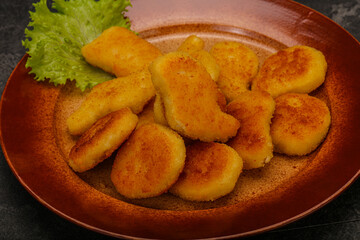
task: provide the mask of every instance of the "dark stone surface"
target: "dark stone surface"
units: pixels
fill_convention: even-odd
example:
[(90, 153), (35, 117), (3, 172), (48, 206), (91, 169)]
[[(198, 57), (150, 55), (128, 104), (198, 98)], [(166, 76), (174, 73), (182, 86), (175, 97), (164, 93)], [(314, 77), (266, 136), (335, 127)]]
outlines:
[[(6, 162), (4, 156), (1, 151), (0, 158), (0, 239), (111, 239), (111, 238), (85, 229), (69, 222), (58, 216), (40, 204), (24, 189), (14, 176)], [(324, 207), (306, 217), (279, 229), (247, 238), (251, 240), (266, 239), (283, 240), (281, 239), (334, 240), (342, 239), (351, 240), (360, 240), (360, 180), (358, 180), (342, 194)], [(1, 0), (0, 8), (0, 92), (2, 93), (7, 80), (14, 68), (25, 52), (20, 42), (24, 36), (23, 31), (28, 22), (28, 12), (32, 7), (33, 0)], [(299, 0), (299, 2), (322, 13), (332, 19), (347, 30), (360, 41), (360, 0), (320, 0), (316, 1), (310, 0)]]

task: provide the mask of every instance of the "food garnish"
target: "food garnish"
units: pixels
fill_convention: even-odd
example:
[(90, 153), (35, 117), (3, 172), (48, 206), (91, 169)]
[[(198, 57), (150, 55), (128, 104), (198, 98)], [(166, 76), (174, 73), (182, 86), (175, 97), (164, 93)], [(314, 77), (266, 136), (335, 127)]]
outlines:
[(25, 66), (31, 68), (30, 73), (36, 74), (34, 78), (38, 81), (43, 81), (47, 79), (56, 85), (61, 84), (65, 84), (68, 79), (76, 82), (76, 86), (82, 90), (89, 88), (115, 77), (87, 63), (81, 53), (81, 48), (95, 39), (105, 30), (112, 26), (118, 26), (130, 29), (130, 20), (124, 16), (127, 9), (131, 4), (129, 0), (101, 0), (97, 1), (93, 0), (54, 0), (50, 9), (48, 8), (46, 0), (41, 0), (34, 4), (35, 11), (30, 13), (30, 21), (25, 31), (25, 39), (22, 43), (30, 57), (29, 57)]

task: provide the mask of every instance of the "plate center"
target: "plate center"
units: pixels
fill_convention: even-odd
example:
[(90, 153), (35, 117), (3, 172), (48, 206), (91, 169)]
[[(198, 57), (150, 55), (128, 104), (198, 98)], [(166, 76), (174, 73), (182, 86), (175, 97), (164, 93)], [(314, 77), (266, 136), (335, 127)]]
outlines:
[[(308, 166), (312, 159), (316, 156), (315, 152), (305, 157), (290, 157), (275, 154), (274, 158), (264, 168), (252, 170), (244, 171), (240, 177), (233, 192), (213, 202), (192, 202), (183, 200), (168, 193), (153, 198), (132, 200), (124, 197), (117, 193), (111, 181), (110, 176), (114, 155), (97, 166), (93, 169), (77, 175), (88, 184), (99, 191), (117, 199), (134, 204), (150, 208), (172, 210), (197, 210), (214, 208), (241, 203), (244, 207), (248, 203), (256, 200), (268, 193), (272, 192), (284, 187), (298, 175), (302, 170)], [(260, 61), (260, 66), (269, 55), (283, 48), (288, 47), (283, 44), (265, 36), (248, 30), (229, 26), (201, 24), (191, 24), (189, 25), (179, 25), (147, 30), (139, 33), (139, 36), (147, 40), (156, 46), (164, 53), (175, 51), (184, 39), (189, 36), (194, 34), (202, 38), (205, 42), (205, 50), (209, 50), (214, 43), (221, 41), (236, 41), (244, 44), (255, 51)], [(68, 132), (66, 126), (66, 120), (80, 105), (87, 93), (82, 93), (71, 84), (67, 84), (62, 89), (56, 104), (54, 119), (57, 143), (61, 151), (65, 161), (66, 161), (71, 148), (75, 143), (77, 139), (71, 136)], [(322, 99), (327, 99), (326, 94), (321, 88), (313, 94)]]

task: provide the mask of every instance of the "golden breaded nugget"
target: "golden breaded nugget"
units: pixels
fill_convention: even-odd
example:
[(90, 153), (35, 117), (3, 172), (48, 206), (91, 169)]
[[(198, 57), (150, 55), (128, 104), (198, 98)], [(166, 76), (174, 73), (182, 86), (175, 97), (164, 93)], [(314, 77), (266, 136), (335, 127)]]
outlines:
[(212, 142), (208, 143), (201, 142), (197, 142), (187, 147), (186, 152), (186, 156), (185, 167), (178, 180), (170, 189), (170, 192), (184, 199), (195, 201), (212, 201), (229, 193), (233, 190), (240, 174), (242, 171), (243, 163), (241, 158), (234, 149), (224, 144), (216, 143)]
[(207, 71), (210, 75), (212, 79), (216, 82), (218, 80), (220, 73), (220, 68), (213, 56), (208, 52), (204, 50), (199, 50), (197, 51), (191, 52), (190, 55), (199, 61), (205, 67)]
[(330, 112), (326, 104), (321, 100), (306, 94), (289, 93), (280, 96), (275, 99), (276, 107), (272, 121), (271, 130), (271, 134), (274, 145), (274, 151), (290, 155), (305, 155), (315, 150), (325, 137), (328, 131), (331, 121)]
[(118, 77), (122, 77), (141, 70), (148, 67), (149, 64), (157, 57), (161, 55), (161, 51), (145, 40), (140, 38), (134, 33), (126, 28), (114, 26), (104, 31), (100, 36), (90, 43), (84, 46), (81, 51), (86, 61), (92, 65), (100, 68), (107, 72), (112, 73)]
[(143, 125), (150, 123), (154, 123), (155, 122), (154, 117), (154, 104), (155, 98), (153, 98), (150, 102), (145, 105), (143, 109), (138, 115), (138, 122), (136, 128), (136, 129)]
[[(165, 126), (169, 126), (166, 119), (165, 114), (164, 106), (160, 96), (158, 93), (155, 98), (154, 107), (154, 118), (156, 123), (161, 124)], [(186, 146), (194, 141), (186, 137), (183, 137), (183, 139)], [(226, 108), (226, 105), (225, 106)]]
[(119, 150), (115, 159), (111, 173), (111, 179), (116, 188), (119, 193), (128, 198), (144, 198), (157, 196), (165, 192), (175, 183), (184, 167), (186, 150), (182, 138), (175, 132), (169, 128), (158, 124), (146, 124), (135, 130), (128, 140)]
[(236, 150), (242, 158), (244, 162), (244, 169), (250, 169), (262, 167), (268, 162), (270, 161), (273, 156), (273, 146), (270, 131), (271, 118), (275, 109), (275, 102), (269, 93), (262, 91), (248, 91), (241, 94), (234, 100), (227, 105), (227, 112), (240, 121), (240, 127), (236, 136), (230, 140), (227, 144)]
[(195, 35), (190, 35), (192, 36), (187, 37), (182, 43), (177, 50), (178, 51), (190, 53), (195, 51), (202, 50), (204, 47), (204, 41), (199, 37)]
[(158, 58), (150, 65), (149, 69), (152, 75), (152, 80), (156, 89), (162, 100), (164, 106), (166, 119), (170, 127), (178, 132), (182, 135), (194, 139), (198, 139), (205, 142), (216, 141), (227, 141), (230, 137), (235, 136), (240, 123), (234, 118), (226, 113), (222, 112), (218, 104), (218, 90), (216, 85), (201, 63), (200, 63), (185, 52), (173, 52)]
[(82, 135), (71, 150), (69, 156), (69, 164), (72, 169), (77, 172), (84, 172), (94, 167), (112, 154), (128, 137), (134, 129), (138, 121), (138, 117), (134, 114), (133, 114), (129, 108), (125, 108), (111, 113), (100, 119), (88, 130)]
[(222, 91), (225, 95), (228, 101), (234, 100), (238, 95), (245, 91), (249, 89), (250, 82), (254, 78), (258, 71), (259, 61), (257, 55), (251, 49), (240, 43), (236, 42), (228, 41), (220, 42), (215, 44), (210, 51), (211, 55), (215, 58), (216, 62), (220, 67), (220, 75), (217, 84)]
[[(166, 120), (164, 107), (163, 103), (159, 94), (156, 94), (154, 105), (154, 116), (155, 122), (163, 125), (168, 126), (167, 120)], [(224, 112), (226, 111), (226, 105), (227, 103), (225, 97), (221, 91), (219, 89), (218, 92), (218, 98), (217, 102), (221, 110)]]
[(223, 112), (226, 112), (226, 108), (227, 102), (225, 96), (219, 88), (218, 91), (217, 96), (218, 94), (217, 102), (220, 108)]
[(161, 124), (165, 126), (168, 126), (167, 120), (166, 120), (164, 107), (163, 103), (159, 94), (156, 94), (154, 105), (154, 118), (155, 122)]
[(128, 107), (136, 114), (142, 111), (144, 106), (155, 94), (155, 90), (152, 83), (150, 74), (148, 70), (145, 70), (140, 72), (132, 74), (126, 77), (118, 78), (105, 82), (95, 86), (78, 109), (67, 119), (67, 124), (69, 131), (72, 135), (80, 135), (88, 129), (95, 121), (109, 113), (123, 108)]
[(200, 38), (195, 35), (192, 35), (187, 38), (183, 42), (178, 49), (178, 51), (189, 53), (190, 55), (202, 63), (211, 77), (214, 81), (217, 81), (220, 73), (220, 68), (216, 61), (209, 52), (203, 50), (204, 46), (204, 41)]
[(274, 98), (285, 93), (291, 92), (300, 93), (309, 93), (318, 87), (324, 82), (327, 69), (327, 63), (323, 54), (319, 51), (313, 48), (306, 46), (295, 46), (280, 51), (267, 58), (253, 82), (252, 89), (255, 90), (263, 90), (269, 92)]

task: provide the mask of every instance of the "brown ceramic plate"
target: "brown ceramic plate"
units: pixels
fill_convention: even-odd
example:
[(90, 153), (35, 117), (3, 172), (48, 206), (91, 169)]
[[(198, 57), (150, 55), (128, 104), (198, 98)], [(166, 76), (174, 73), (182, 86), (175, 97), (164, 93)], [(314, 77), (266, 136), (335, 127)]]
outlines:
[(133, 6), (127, 14), (132, 21), (133, 30), (166, 52), (176, 49), (181, 40), (191, 34), (196, 34), (205, 39), (207, 49), (216, 41), (225, 40), (240, 41), (255, 50), (261, 60), (270, 54), (284, 47), (300, 44), (312, 46), (322, 51), (326, 57), (329, 66), (325, 84), (311, 94), (326, 101), (332, 112), (332, 123), (327, 138), (315, 152), (305, 157), (291, 158), (279, 154), (263, 169), (243, 172), (234, 191), (227, 196), (210, 203), (195, 203), (184, 201), (168, 194), (155, 198), (133, 201), (124, 198), (115, 192), (109, 178), (109, 170), (112, 162), (111, 158), (85, 174), (76, 175), (66, 164), (66, 155), (74, 140), (68, 136), (63, 121), (82, 99), (81, 95), (70, 86), (55, 87), (47, 83), (37, 83), (25, 68), (26, 55), (20, 62), (8, 80), (1, 102), (1, 143), (7, 160), (13, 172), (26, 189), (40, 202), (64, 218), (92, 230), (117, 237), (170, 238), (199, 238), (245, 236), (276, 228), (306, 215), (319, 208), (338, 195), (355, 180), (359, 173), (360, 166), (358, 144), (360, 140), (360, 128), (356, 123), (360, 117), (360, 69), (356, 63), (360, 54), (360, 45), (350, 34), (329, 19), (310, 9), (290, 1), (268, 1), (262, 0), (244, 1), (228, 0), (224, 1), (212, 0), (133, 0)]

